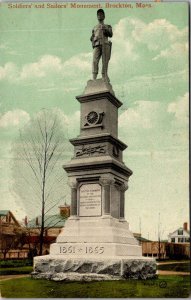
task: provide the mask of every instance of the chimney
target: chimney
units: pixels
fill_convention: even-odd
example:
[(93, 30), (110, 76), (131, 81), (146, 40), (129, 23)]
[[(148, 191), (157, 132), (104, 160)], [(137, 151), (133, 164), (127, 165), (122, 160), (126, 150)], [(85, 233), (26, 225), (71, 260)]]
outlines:
[(36, 226), (38, 226), (39, 225), (38, 218), (37, 216), (36, 218)]
[(70, 217), (70, 205), (67, 205), (66, 201), (65, 204), (61, 206), (59, 206), (60, 210), (60, 215), (66, 218)]
[(183, 229), (187, 231), (188, 229), (188, 223), (186, 222), (184, 222), (183, 227)]

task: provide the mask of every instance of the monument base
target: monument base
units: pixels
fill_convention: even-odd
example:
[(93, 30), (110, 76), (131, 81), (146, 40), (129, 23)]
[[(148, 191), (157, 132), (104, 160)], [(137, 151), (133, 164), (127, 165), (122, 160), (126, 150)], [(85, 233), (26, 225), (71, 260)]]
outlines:
[(118, 280), (130, 278), (135, 279), (141, 279), (154, 278), (156, 273), (156, 261), (152, 258), (141, 257), (142, 251), (141, 247), (129, 229), (129, 223), (125, 220), (119, 220), (109, 216), (103, 216), (101, 217), (84, 217), (86, 218), (71, 217), (66, 221), (64, 229), (57, 238), (56, 243), (51, 244), (50, 249), (50, 255), (40, 256), (34, 258), (34, 271), (31, 277), (38, 279), (43, 278), (58, 281), (69, 281)]
[(113, 90), (112, 87), (112, 85), (108, 82), (103, 80), (105, 79), (101, 78), (99, 79), (94, 80), (90, 80), (87, 82), (87, 86), (86, 86), (83, 94), (85, 95), (88, 94), (92, 94), (104, 92), (108, 91), (109, 92), (114, 95), (115, 95)]
[(121, 257), (93, 258), (94, 259), (81, 257), (65, 258), (61, 257), (61, 255), (44, 255), (46, 256), (34, 257), (34, 272), (31, 274), (32, 278), (39, 279), (46, 279), (56, 281), (88, 281), (119, 280), (124, 280), (129, 278), (136, 279), (150, 279), (156, 277), (156, 264), (155, 260), (151, 258), (140, 257), (134, 256), (126, 257)]

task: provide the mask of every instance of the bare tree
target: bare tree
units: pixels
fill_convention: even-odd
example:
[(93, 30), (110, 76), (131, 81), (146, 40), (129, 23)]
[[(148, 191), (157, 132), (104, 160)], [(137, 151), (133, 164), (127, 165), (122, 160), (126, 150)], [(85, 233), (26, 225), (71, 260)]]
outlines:
[(64, 131), (64, 125), (61, 117), (54, 111), (43, 110), (20, 132), (20, 137), (14, 148), (15, 150), (15, 163), (13, 168), (15, 181), (15, 191), (23, 200), (27, 209), (36, 212), (40, 210), (41, 219), (40, 230), (40, 249), (39, 254), (42, 255), (43, 245), (43, 239), (45, 228), (44, 224), (46, 215), (48, 215), (51, 210), (57, 207), (59, 203), (63, 201), (67, 193), (65, 184), (67, 179), (62, 168), (63, 163), (67, 157), (69, 147), (68, 139), (65, 138)]

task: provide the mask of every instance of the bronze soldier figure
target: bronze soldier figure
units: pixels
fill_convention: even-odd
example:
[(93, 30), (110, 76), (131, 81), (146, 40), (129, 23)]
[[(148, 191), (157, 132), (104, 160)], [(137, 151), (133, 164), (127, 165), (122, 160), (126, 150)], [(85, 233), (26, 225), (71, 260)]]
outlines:
[(108, 69), (108, 64), (111, 54), (111, 47), (112, 43), (108, 40), (108, 37), (112, 37), (113, 33), (112, 32), (112, 27), (109, 25), (104, 24), (105, 14), (103, 10), (99, 9), (97, 12), (97, 18), (99, 23), (94, 27), (92, 31), (92, 35), (90, 39), (92, 43), (93, 51), (93, 64), (92, 69), (93, 77), (94, 81), (97, 78), (100, 58), (102, 57), (102, 77), (104, 80), (109, 82), (109, 78), (107, 73)]

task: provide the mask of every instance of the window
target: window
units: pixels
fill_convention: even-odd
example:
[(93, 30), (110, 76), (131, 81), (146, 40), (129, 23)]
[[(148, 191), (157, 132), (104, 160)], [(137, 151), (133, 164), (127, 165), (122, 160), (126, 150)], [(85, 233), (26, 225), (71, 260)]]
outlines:
[(178, 238), (178, 243), (183, 243), (184, 242), (184, 238)]
[(179, 229), (178, 231), (178, 235), (183, 235), (183, 229)]
[(171, 238), (171, 242), (174, 243), (175, 242), (175, 238)]

